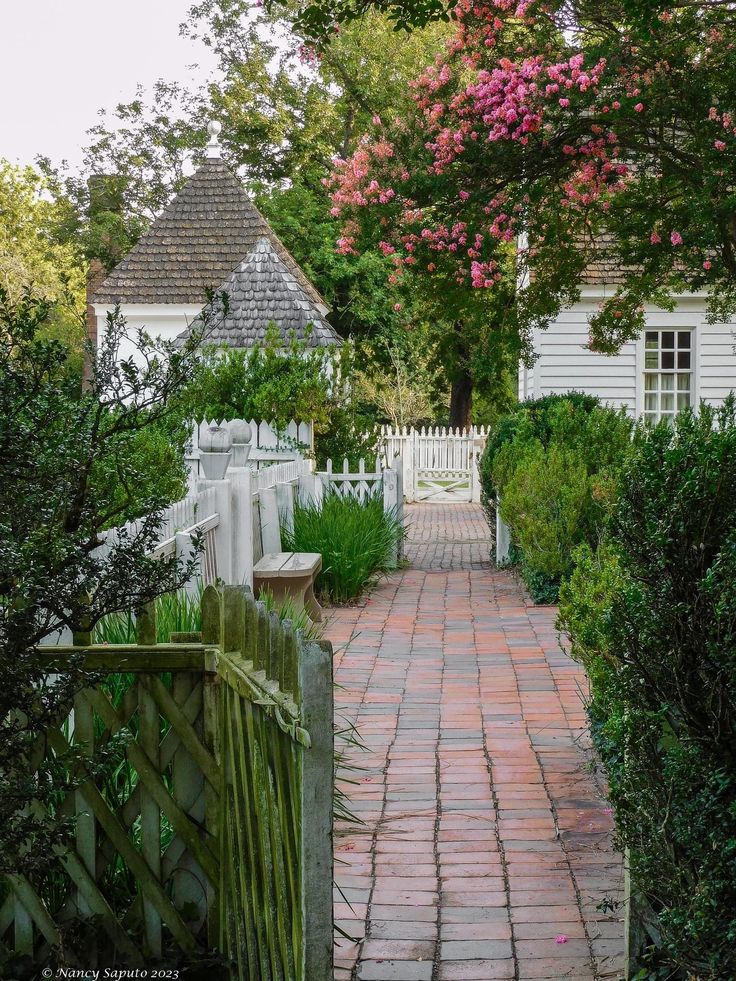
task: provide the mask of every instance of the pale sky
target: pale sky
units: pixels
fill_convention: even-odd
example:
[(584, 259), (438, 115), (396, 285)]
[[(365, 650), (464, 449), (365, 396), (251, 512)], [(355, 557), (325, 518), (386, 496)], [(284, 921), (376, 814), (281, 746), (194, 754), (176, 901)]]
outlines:
[(213, 66), (213, 57), (203, 45), (179, 36), (178, 28), (193, 0), (0, 0), (0, 156), (17, 163), (32, 163), (36, 154), (44, 154), (56, 161), (66, 158), (73, 166), (81, 162), (80, 148), (85, 142), (85, 131), (97, 122), (97, 111), (133, 99), (137, 82), (148, 86), (160, 76), (170, 81), (203, 82)]

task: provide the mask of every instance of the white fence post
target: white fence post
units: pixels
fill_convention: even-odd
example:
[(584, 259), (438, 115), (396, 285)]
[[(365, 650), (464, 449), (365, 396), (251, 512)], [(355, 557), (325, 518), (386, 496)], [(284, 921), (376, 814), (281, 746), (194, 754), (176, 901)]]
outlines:
[(233, 584), (253, 586), (253, 530), (252, 507), (252, 470), (245, 468), (238, 468), (229, 471), (232, 488), (232, 526), (230, 535), (232, 544), (232, 570)]
[(192, 535), (186, 532), (178, 532), (175, 536), (175, 551), (176, 555), (183, 563), (187, 563), (195, 558), (195, 570), (193, 575), (184, 585), (184, 591), (192, 597), (197, 598), (199, 594), (199, 581), (202, 577), (202, 553), (196, 554), (192, 540)]
[(289, 483), (276, 483), (276, 495), (279, 517), (283, 522), (284, 526), (289, 533), (293, 532), (294, 524), (294, 495), (295, 489), (293, 484)]
[(496, 504), (496, 564), (501, 565), (505, 564), (509, 561), (511, 540), (510, 529), (503, 520), (501, 516), (500, 505), (500, 499), (497, 499)]
[[(398, 518), (400, 509), (399, 500), (399, 489), (400, 483), (398, 473), (393, 469), (390, 468), (383, 471), (383, 502), (384, 512), (393, 512), (394, 516)], [(399, 544), (398, 541), (394, 547), (392, 558), (392, 565), (396, 567), (399, 557)]]
[(232, 500), (231, 481), (227, 479), (217, 481), (204, 479), (200, 479), (198, 486), (199, 491), (214, 487), (216, 506), (219, 516), (219, 520), (215, 530), (215, 540), (218, 576), (222, 579), (225, 584), (239, 584), (233, 580), (232, 541)]
[(481, 483), (478, 463), (479, 459), (478, 450), (472, 449), (471, 472), (471, 499), (472, 503), (480, 503), (481, 497)]
[(259, 508), (261, 527), (261, 535), (264, 553), (281, 553), (281, 541), (276, 486), (259, 489)]

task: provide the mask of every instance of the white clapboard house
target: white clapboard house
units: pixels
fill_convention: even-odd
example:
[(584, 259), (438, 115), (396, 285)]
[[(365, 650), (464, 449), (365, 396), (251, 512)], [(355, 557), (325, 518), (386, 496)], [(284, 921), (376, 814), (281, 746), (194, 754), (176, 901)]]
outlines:
[(522, 400), (575, 390), (598, 396), (604, 403), (625, 408), (631, 415), (655, 422), (662, 418), (672, 418), (677, 411), (689, 405), (697, 407), (702, 401), (718, 406), (736, 385), (736, 323), (708, 324), (705, 295), (690, 294), (678, 296), (672, 313), (653, 306), (646, 307), (646, 328), (638, 338), (625, 344), (617, 354), (609, 356), (588, 350), (588, 321), (602, 300), (612, 295), (623, 280), (614, 263), (602, 260), (589, 266), (582, 279), (580, 300), (570, 308), (563, 310), (547, 329), (534, 331), (533, 344), (537, 359), (531, 369), (521, 366), (519, 374), (519, 396)]
[(93, 341), (103, 333), (108, 312), (118, 304), (127, 324), (127, 338), (120, 347), (120, 358), (134, 355), (138, 330), (145, 329), (149, 335), (171, 340), (184, 337), (205, 304), (207, 290), (229, 293), (228, 313), (215, 321), (206, 342), (224, 347), (250, 348), (262, 343), (269, 325), (276, 328), (286, 348), (292, 336), (305, 341), (311, 347), (339, 346), (340, 340), (326, 318), (329, 307), (253, 203), (239, 179), (221, 159), (218, 140), (219, 124), (210, 123), (210, 139), (205, 160), (127, 255), (91, 293), (88, 311), (88, 331)]

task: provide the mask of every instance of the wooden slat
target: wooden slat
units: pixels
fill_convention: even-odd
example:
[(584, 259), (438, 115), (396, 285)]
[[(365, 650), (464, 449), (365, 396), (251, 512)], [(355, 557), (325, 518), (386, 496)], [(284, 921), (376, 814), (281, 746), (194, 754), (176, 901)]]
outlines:
[[(144, 782), (140, 787), (140, 810), (141, 848), (143, 857), (152, 875), (161, 882), (161, 812), (155, 799)], [(139, 726), (139, 740), (141, 748), (156, 769), (157, 775), (160, 770), (159, 735), (159, 715), (156, 703), (141, 678), (138, 687)], [(150, 956), (160, 959), (162, 950), (162, 923), (156, 904), (144, 896), (143, 906), (144, 924), (147, 949)]]
[[(58, 947), (60, 943), (60, 934), (51, 916), (31, 885), (24, 876), (10, 875), (8, 879), (16, 898), (16, 902), (21, 904), (38, 927), (45, 938), (52, 947)], [(0, 925), (0, 934), (5, 933)]]
[[(96, 870), (96, 825), (94, 817), (89, 810), (80, 791), (75, 792), (76, 813), (75, 840), (77, 853), (90, 875), (94, 878)], [(95, 748), (93, 708), (83, 692), (79, 692), (74, 700), (74, 740), (85, 757), (93, 757)], [(89, 916), (90, 910), (81, 894), (77, 896), (77, 905), (81, 917)]]
[(84, 654), (84, 668), (90, 670), (102, 670), (112, 673), (161, 672), (178, 670), (195, 671), (205, 669), (205, 656), (208, 649), (206, 645), (175, 645), (163, 644), (153, 648), (138, 648), (132, 645), (83, 647), (65, 646), (60, 645), (43, 649), (40, 653), (48, 667), (48, 671), (64, 671), (69, 654)]
[[(193, 759), (199, 766), (204, 776), (216, 787), (217, 781), (217, 764), (214, 758), (203, 745), (193, 726), (166, 687), (156, 675), (144, 675), (141, 681), (155, 701), (162, 715), (170, 721), (174, 732)], [(182, 674), (177, 674), (174, 682), (186, 676)], [(191, 684), (187, 690), (191, 693)]]

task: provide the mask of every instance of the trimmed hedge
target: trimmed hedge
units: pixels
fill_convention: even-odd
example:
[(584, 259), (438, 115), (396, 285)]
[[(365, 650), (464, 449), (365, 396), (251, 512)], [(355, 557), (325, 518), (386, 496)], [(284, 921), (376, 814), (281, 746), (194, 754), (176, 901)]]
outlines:
[(615, 481), (615, 473), (630, 448), (632, 422), (621, 412), (602, 406), (595, 397), (573, 392), (567, 396), (552, 396), (522, 404), (512, 414), (503, 418), (489, 439), (481, 465), (484, 499), (495, 507), (499, 498), (502, 518), (510, 528), (521, 573), (535, 602), (555, 602), (561, 581), (573, 571), (573, 550), (584, 541), (594, 545), (600, 540), (607, 507)]
[(721, 411), (702, 406), (699, 418), (684, 412), (671, 427), (639, 428), (622, 472), (604, 543), (595, 551), (589, 544), (578, 550), (576, 570), (562, 589), (559, 626), (570, 634), (573, 656), (585, 666), (593, 688), (589, 712), (595, 743), (607, 769), (620, 846), (629, 848), (632, 882), (656, 915), (660, 935), (641, 956), (642, 978), (733, 979), (736, 975), (736, 407), (732, 398)]

